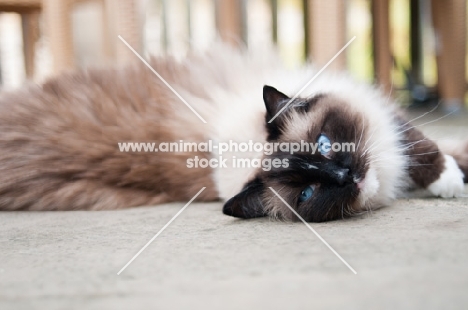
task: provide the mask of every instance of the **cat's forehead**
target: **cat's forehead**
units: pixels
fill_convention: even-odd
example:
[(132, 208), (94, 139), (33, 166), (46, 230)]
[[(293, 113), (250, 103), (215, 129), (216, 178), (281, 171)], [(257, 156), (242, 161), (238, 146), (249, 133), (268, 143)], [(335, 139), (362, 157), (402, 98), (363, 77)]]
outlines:
[(336, 126), (341, 129), (348, 128), (355, 128), (361, 124), (362, 124), (362, 116), (346, 100), (331, 94), (326, 94), (320, 96), (316, 103), (310, 107), (310, 110), (306, 113), (292, 111), (287, 119), (284, 123), (282, 138), (282, 140), (289, 141), (297, 141), (310, 139), (310, 133), (317, 133), (327, 127), (332, 128)]

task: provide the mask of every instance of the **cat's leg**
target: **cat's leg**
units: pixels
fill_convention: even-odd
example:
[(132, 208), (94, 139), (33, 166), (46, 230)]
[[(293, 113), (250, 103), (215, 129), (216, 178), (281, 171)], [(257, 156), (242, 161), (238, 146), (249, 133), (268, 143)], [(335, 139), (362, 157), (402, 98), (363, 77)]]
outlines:
[(464, 175), (454, 158), (450, 155), (442, 153), (436, 143), (424, 136), (422, 132), (408, 124), (404, 130), (404, 137), (402, 144), (405, 154), (408, 158), (408, 168), (409, 176), (416, 186), (428, 189), (433, 195), (447, 198), (460, 196), (463, 192), (464, 188)]

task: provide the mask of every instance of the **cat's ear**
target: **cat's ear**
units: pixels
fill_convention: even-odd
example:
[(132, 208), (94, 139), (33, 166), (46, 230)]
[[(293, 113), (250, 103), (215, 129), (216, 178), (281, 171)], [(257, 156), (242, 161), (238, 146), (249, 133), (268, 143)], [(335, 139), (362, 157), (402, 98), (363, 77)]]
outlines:
[(246, 184), (240, 193), (228, 200), (225, 204), (223, 208), (223, 213), (230, 216), (247, 219), (254, 218), (263, 217), (267, 215), (264, 209), (262, 201), (262, 195), (264, 188), (264, 184), (259, 178), (255, 178), (255, 179)]
[(266, 127), (268, 134), (267, 140), (269, 141), (276, 140), (280, 136), (281, 132), (281, 128), (283, 125), (283, 119), (282, 115), (277, 115), (280, 110), (289, 102), (290, 98), (276, 89), (270, 86), (265, 85), (263, 88), (263, 97), (267, 113), (265, 114)]
[(276, 115), (290, 99), (288, 96), (282, 93), (275, 88), (267, 85), (266, 84), (263, 88), (263, 99), (266, 107), (267, 113), (270, 118), (270, 119)]

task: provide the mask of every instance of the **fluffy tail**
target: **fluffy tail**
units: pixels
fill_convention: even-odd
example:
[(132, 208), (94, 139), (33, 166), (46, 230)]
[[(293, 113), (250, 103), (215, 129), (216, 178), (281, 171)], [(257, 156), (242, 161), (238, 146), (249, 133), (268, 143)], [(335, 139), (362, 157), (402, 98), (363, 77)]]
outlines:
[(461, 142), (456, 140), (452, 141), (443, 141), (438, 143), (440, 148), (443, 153), (453, 156), (457, 163), (460, 169), (464, 175), (464, 182), (468, 184), (468, 141)]

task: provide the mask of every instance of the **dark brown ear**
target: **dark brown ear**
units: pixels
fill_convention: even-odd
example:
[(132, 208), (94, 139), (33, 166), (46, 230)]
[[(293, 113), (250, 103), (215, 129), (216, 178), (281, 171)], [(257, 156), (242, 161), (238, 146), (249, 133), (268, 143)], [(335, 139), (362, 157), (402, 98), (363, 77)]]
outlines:
[(263, 97), (267, 112), (268, 115), (269, 113), (270, 118), (274, 117), (280, 110), (290, 99), (289, 97), (284, 94), (280, 92), (275, 88), (267, 85), (266, 84), (263, 88)]
[(263, 217), (267, 215), (264, 210), (261, 196), (264, 189), (263, 182), (259, 178), (255, 178), (255, 179), (246, 184), (240, 193), (228, 200), (225, 204), (223, 208), (223, 213), (230, 216), (247, 219), (252, 218)]
[[(265, 117), (267, 132), (268, 130), (268, 135), (267, 139), (270, 141), (275, 140), (279, 137), (282, 124), (282, 115), (277, 115), (278, 112), (289, 102), (290, 98), (284, 94), (280, 92), (275, 88), (265, 85), (263, 88), (263, 97), (267, 113)], [(273, 116), (275, 118), (272, 122)]]

